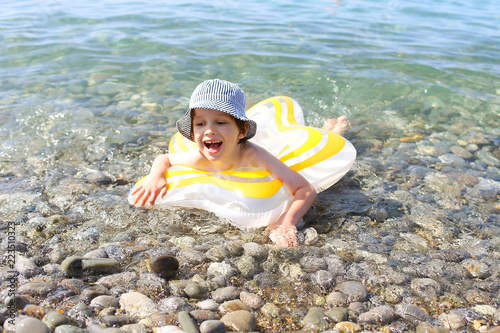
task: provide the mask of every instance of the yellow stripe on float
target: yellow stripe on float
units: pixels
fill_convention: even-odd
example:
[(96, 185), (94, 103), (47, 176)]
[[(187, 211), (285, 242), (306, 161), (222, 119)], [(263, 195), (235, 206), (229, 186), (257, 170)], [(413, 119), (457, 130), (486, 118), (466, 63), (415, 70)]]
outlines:
[[(273, 103), (275, 110), (275, 121), (280, 132), (286, 131), (299, 128), (307, 131), (309, 136), (303, 145), (286, 155), (280, 158), (281, 162), (285, 162), (304, 153), (317, 146), (320, 142), (323, 136), (323, 132), (318, 129), (299, 125), (294, 117), (293, 106), (293, 100), (290, 98), (285, 96), (281, 96), (278, 98), (270, 98), (265, 101)], [(299, 171), (318, 163), (331, 157), (339, 152), (345, 146), (345, 140), (341, 137), (326, 130), (328, 137), (326, 145), (318, 152), (305, 160), (290, 166), (290, 168), (296, 171)], [(281, 120), (283, 111), (280, 98), (284, 100), (287, 106), (287, 121), (297, 126), (285, 126)]]
[(167, 186), (167, 191), (175, 188), (203, 183), (204, 184), (211, 184), (236, 193), (240, 193), (246, 197), (263, 199), (271, 197), (277, 193), (282, 186), (282, 182), (276, 179), (266, 182), (239, 182), (222, 179), (212, 176), (201, 176), (181, 180), (169, 183)]

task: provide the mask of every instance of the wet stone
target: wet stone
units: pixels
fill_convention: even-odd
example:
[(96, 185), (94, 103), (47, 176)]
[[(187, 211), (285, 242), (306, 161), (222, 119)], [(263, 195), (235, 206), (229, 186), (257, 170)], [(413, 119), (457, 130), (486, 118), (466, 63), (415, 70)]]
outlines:
[(200, 333), (224, 333), (226, 332), (225, 323), (220, 320), (208, 320), (203, 322), (200, 326)]
[(23, 285), (22, 285), (18, 288), (17, 292), (21, 294), (28, 294), (34, 296), (39, 296), (44, 297), (56, 287), (56, 283), (48, 282), (29, 282)]
[(120, 266), (119, 262), (113, 259), (109, 258), (88, 258), (72, 256), (65, 259), (61, 264), (62, 267), (68, 276), (75, 277), (80, 276), (86, 274), (109, 274), (116, 273), (120, 270)]
[(105, 286), (99, 285), (96, 285), (89, 287), (82, 290), (80, 297), (85, 303), (89, 303), (96, 297), (102, 295), (109, 295), (109, 290)]
[(245, 254), (259, 260), (265, 260), (267, 257), (268, 253), (266, 249), (261, 245), (256, 243), (250, 242), (248, 243), (243, 244), (243, 249)]
[(40, 272), (40, 268), (30, 259), (28, 258), (21, 257), (16, 259), (15, 265), (15, 269), (19, 274), (24, 276), (24, 277), (28, 278), (32, 277), (36, 275)]
[(129, 315), (140, 318), (143, 318), (151, 315), (157, 311), (156, 305), (153, 300), (152, 300), (143, 294), (136, 292), (130, 292), (121, 295), (119, 302), (121, 308)]
[(123, 285), (126, 286), (131, 284), (137, 280), (137, 276), (135, 272), (123, 272), (121, 273), (113, 274), (99, 278), (99, 280), (95, 283), (106, 286), (108, 288), (119, 285)]
[(87, 330), (75, 326), (69, 325), (62, 325), (55, 328), (54, 333), (87, 333)]
[(158, 304), (158, 309), (161, 311), (170, 312), (174, 312), (176, 313), (180, 311), (189, 311), (193, 310), (191, 306), (183, 299), (179, 297), (172, 297), (165, 299), (161, 300)]
[(324, 331), (328, 326), (328, 322), (324, 319), (325, 315), (325, 314), (324, 310), (316, 307), (311, 307), (305, 317), (302, 319), (302, 323), (305, 330), (320, 331)]
[(251, 312), (243, 310), (238, 310), (240, 311), (235, 311), (227, 314), (222, 317), (221, 320), (228, 327), (236, 331), (241, 332), (250, 332), (255, 330), (256, 324), (256, 320), (254, 316)]
[(319, 270), (327, 270), (328, 266), (324, 258), (320, 258), (309, 256), (305, 256), (300, 260), (300, 264), (304, 272), (313, 273), (318, 271)]
[(280, 313), (280, 311), (278, 307), (275, 304), (271, 303), (267, 303), (263, 305), (260, 310), (263, 315), (269, 318), (275, 318), (279, 317)]
[(326, 299), (326, 304), (330, 305), (334, 307), (346, 307), (348, 303), (348, 296), (345, 294), (341, 292), (336, 292), (334, 291), (329, 294)]
[(256, 294), (247, 292), (242, 290), (239, 296), (240, 300), (248, 306), (253, 310), (257, 310), (263, 306), (264, 302), (261, 297)]
[(368, 311), (359, 315), (358, 320), (359, 323), (380, 324), (384, 325), (389, 323), (393, 321), (398, 317), (394, 310), (391, 306), (382, 305), (374, 308)]
[(221, 303), (226, 301), (233, 300), (238, 298), (240, 294), (240, 292), (236, 287), (232, 286), (228, 286), (228, 287), (219, 288), (212, 292), (212, 298), (217, 302)]
[(353, 281), (345, 281), (347, 282), (343, 282), (335, 288), (346, 295), (347, 295), (348, 299), (349, 302), (358, 301), (366, 301), (368, 297), (368, 292), (366, 288), (361, 284), (359, 282)]
[(311, 277), (311, 281), (322, 289), (328, 289), (334, 284), (335, 280), (333, 274), (326, 270), (318, 270), (318, 271), (312, 274)]
[(199, 299), (205, 297), (207, 293), (206, 294), (206, 290), (196, 283), (189, 283), (184, 289), (184, 290), (188, 297), (193, 298), (197, 298)]
[(74, 306), (68, 311), (68, 317), (75, 321), (77, 323), (81, 325), (85, 323), (88, 318), (91, 318), (94, 313), (93, 309), (83, 303), (79, 303)]
[(198, 323), (202, 323), (203, 321), (210, 320), (217, 320), (221, 319), (219, 314), (209, 310), (194, 310), (190, 312), (191, 317)]
[(219, 305), (215, 300), (211, 299), (208, 299), (197, 303), (196, 306), (201, 309), (204, 310), (209, 310), (214, 311), (218, 309)]
[(467, 259), (463, 261), (462, 260), (461, 264), (467, 271), (472, 277), (477, 278), (483, 279), (487, 278), (491, 275), (490, 268), (489, 266), (482, 262), (472, 259)]
[(136, 318), (133, 317), (128, 315), (106, 315), (101, 318), (101, 322), (108, 327), (119, 327), (125, 325), (136, 323)]
[(346, 308), (340, 307), (334, 307), (328, 310), (327, 310), (325, 314), (333, 321), (336, 323), (340, 322), (345, 321), (348, 319), (348, 311)]
[(235, 265), (243, 277), (250, 278), (254, 275), (255, 275), (258, 270), (258, 266), (257, 262), (252, 256), (248, 256), (244, 255), (237, 261)]
[(350, 333), (359, 332), (362, 330), (360, 325), (358, 325), (358, 324), (346, 321), (342, 322), (340, 322), (335, 325), (334, 328), (336, 330), (340, 332), (341, 333)]
[(152, 259), (150, 262), (150, 266), (151, 270), (159, 276), (163, 278), (168, 279), (172, 278), (176, 275), (179, 268), (179, 264), (178, 260), (174, 257), (169, 255), (165, 255)]
[(93, 307), (100, 309), (112, 307), (117, 308), (119, 307), (119, 299), (113, 296), (102, 295), (96, 297), (91, 301), (90, 306)]
[(177, 314), (177, 318), (179, 323), (183, 330), (187, 333), (197, 333), (199, 332), (193, 320), (190, 316), (188, 312), (184, 311), (182, 311)]
[(453, 154), (464, 159), (469, 159), (473, 157), (473, 155), (466, 149), (460, 146), (453, 146), (450, 148)]
[(436, 327), (428, 323), (424, 322), (421, 323), (416, 326), (416, 332), (419, 333), (448, 333), (448, 330), (442, 327)]
[(48, 326), (40, 320), (35, 318), (31, 318), (29, 317), (18, 321), (15, 329), (16, 333), (50, 333), (50, 330)]
[(251, 311), (250, 307), (249, 307), (241, 301), (239, 300), (229, 300), (231, 301), (227, 301), (220, 305), (219, 310), (222, 314), (224, 314), (236, 311), (241, 310)]
[(52, 331), (57, 327), (61, 325), (70, 324), (70, 319), (62, 314), (58, 312), (54, 311), (48, 313), (44, 316), (42, 320), (47, 326)]
[(222, 263), (217, 263), (215, 262), (210, 264), (207, 270), (207, 274), (214, 277), (217, 276), (221, 276), (229, 278), (230, 277), (236, 275), (236, 271), (230, 264)]
[(146, 325), (138, 323), (139, 324), (131, 324), (122, 326), (120, 329), (126, 333), (149, 333), (148, 328)]
[(440, 322), (443, 326), (444, 327), (450, 330), (454, 331), (462, 329), (466, 324), (466, 320), (461, 315), (452, 313), (441, 313), (438, 318)]
[(414, 326), (416, 326), (422, 322), (432, 323), (434, 320), (425, 314), (421, 309), (414, 305), (405, 303), (400, 303), (395, 306), (395, 310), (398, 315), (404, 320)]

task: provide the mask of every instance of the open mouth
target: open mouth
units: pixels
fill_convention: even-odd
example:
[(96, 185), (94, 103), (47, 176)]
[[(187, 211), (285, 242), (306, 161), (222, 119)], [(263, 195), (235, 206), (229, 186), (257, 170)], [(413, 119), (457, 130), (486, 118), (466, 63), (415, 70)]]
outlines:
[(214, 154), (212, 153), (216, 153), (219, 151), (222, 144), (222, 141), (205, 141), (204, 144), (207, 149), (209, 153)]

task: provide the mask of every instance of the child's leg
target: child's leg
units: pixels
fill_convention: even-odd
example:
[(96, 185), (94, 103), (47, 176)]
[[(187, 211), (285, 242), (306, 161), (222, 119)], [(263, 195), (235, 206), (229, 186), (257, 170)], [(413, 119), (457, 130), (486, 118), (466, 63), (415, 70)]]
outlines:
[(346, 133), (350, 128), (349, 120), (347, 116), (344, 115), (337, 118), (332, 118), (326, 119), (322, 128), (322, 129), (330, 131), (337, 134), (342, 135)]

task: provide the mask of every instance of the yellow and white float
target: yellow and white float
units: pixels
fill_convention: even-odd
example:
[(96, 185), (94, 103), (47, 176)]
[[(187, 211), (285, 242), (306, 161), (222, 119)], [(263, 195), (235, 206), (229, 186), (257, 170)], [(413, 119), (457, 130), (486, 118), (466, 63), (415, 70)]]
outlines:
[[(280, 181), (271, 176), (268, 171), (249, 168), (212, 173), (184, 166), (173, 166), (166, 171), (167, 184), (167, 195), (163, 198), (157, 198), (155, 204), (171, 208), (180, 207), (192, 207), (212, 212), (240, 228), (256, 228), (266, 226), (276, 221), (288, 208), (293, 198)], [(302, 109), (296, 101), (288, 97), (281, 96), (267, 99), (255, 105), (246, 112), (247, 117), (257, 122), (257, 134), (250, 140), (265, 148), (288, 166), (302, 175), (309, 181), (318, 193), (326, 189), (341, 179), (353, 165), (356, 157), (356, 150), (350, 142), (341, 136), (325, 130), (305, 126)], [(176, 133), (171, 139), (169, 147), (170, 152), (181, 152), (197, 148), (195, 143)], [(133, 203), (132, 191), (143, 181), (143, 177), (129, 193), (129, 203)]]

